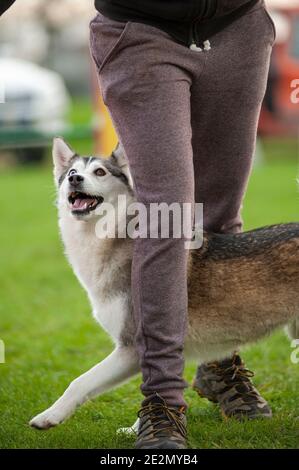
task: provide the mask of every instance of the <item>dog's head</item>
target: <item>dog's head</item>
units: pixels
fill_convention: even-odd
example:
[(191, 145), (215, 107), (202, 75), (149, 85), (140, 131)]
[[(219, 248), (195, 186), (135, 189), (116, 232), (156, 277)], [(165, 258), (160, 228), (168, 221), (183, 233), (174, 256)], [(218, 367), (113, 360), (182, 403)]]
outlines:
[(58, 201), (59, 207), (64, 209), (70, 213), (74, 218), (81, 220), (89, 220), (96, 217), (96, 210), (104, 201), (115, 205), (119, 194), (123, 194), (132, 195), (132, 180), (128, 166), (122, 147), (118, 145), (109, 158), (93, 157), (82, 157), (77, 154), (60, 138), (55, 138), (53, 144), (54, 177), (58, 190)]

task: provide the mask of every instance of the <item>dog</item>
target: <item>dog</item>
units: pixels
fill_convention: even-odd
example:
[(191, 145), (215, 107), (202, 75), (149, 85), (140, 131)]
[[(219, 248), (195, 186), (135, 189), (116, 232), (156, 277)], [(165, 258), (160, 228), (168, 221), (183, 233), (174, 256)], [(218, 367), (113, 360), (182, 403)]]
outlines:
[[(123, 148), (119, 145), (109, 158), (80, 157), (60, 138), (55, 138), (53, 146), (54, 174), (58, 195), (59, 226), (67, 257), (79, 281), (87, 292), (96, 319), (112, 338), (115, 344), (113, 352), (101, 362), (72, 382), (62, 396), (49, 408), (31, 420), (30, 425), (39, 429), (46, 429), (58, 425), (72, 415), (77, 407), (86, 401), (123, 383), (139, 372), (138, 358), (134, 346), (135, 326), (131, 297), (131, 266), (134, 241), (130, 237), (116, 238), (99, 238), (96, 233), (96, 225), (99, 219), (98, 210), (105, 201), (116, 208), (119, 195), (125, 195), (127, 205), (135, 201), (132, 179)], [(185, 354), (197, 358), (201, 363), (225, 358), (244, 345), (255, 342), (280, 327), (286, 326), (290, 337), (294, 339), (299, 338), (299, 223), (291, 223), (265, 227), (238, 234), (225, 234), (203, 233), (202, 248), (189, 250), (188, 273), (188, 324), (185, 346)], [(126, 206), (118, 210), (118, 222), (127, 220)], [(138, 421), (131, 428), (136, 430)]]

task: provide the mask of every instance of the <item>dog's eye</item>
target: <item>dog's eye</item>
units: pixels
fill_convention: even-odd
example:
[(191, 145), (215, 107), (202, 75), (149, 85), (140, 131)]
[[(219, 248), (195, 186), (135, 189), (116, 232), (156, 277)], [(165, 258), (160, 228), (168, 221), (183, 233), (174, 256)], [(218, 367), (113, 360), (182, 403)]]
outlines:
[(94, 173), (95, 173), (96, 176), (105, 176), (106, 174), (105, 170), (103, 168), (99, 168), (97, 169), (96, 169)]
[(68, 175), (70, 176), (77, 173), (78, 172), (74, 169), (72, 169), (70, 170)]

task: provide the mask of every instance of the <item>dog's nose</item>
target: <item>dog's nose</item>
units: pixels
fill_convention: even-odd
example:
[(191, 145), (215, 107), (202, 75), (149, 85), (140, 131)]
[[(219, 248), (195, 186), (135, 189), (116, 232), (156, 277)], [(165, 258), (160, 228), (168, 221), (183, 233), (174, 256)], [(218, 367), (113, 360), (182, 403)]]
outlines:
[(70, 175), (68, 178), (69, 183), (73, 186), (78, 186), (84, 179), (84, 177), (78, 174), (72, 174), (74, 175)]

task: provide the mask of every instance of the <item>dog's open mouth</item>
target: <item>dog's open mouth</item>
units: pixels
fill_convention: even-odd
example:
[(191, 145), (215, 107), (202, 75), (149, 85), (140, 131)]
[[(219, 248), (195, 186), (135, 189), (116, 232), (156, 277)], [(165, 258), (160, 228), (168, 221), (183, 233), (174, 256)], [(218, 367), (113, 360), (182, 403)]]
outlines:
[(68, 200), (71, 206), (72, 213), (77, 214), (86, 214), (96, 209), (104, 200), (102, 196), (94, 196), (81, 192), (71, 192), (69, 195)]

